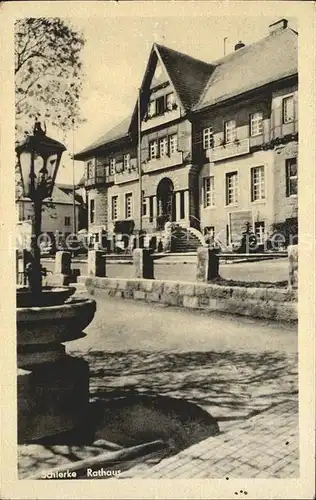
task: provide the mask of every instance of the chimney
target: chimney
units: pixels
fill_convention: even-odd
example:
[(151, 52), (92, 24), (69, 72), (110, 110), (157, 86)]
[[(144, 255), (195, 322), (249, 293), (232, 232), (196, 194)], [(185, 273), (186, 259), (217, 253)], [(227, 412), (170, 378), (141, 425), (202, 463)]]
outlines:
[(235, 50), (236, 51), (246, 46), (245, 45), (243, 42), (239, 41), (235, 46), (234, 48)]
[(269, 32), (270, 36), (272, 34), (278, 33), (287, 28), (288, 22), (289, 21), (283, 18), (269, 25)]

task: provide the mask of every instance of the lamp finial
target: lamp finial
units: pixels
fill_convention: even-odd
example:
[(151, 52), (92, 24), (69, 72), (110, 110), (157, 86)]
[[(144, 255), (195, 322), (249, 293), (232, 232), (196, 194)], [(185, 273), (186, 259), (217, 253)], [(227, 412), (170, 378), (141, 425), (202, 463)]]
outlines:
[(46, 135), (46, 124), (44, 130), (42, 129), (41, 122), (36, 119), (34, 126), (34, 127), (33, 131), (34, 135)]

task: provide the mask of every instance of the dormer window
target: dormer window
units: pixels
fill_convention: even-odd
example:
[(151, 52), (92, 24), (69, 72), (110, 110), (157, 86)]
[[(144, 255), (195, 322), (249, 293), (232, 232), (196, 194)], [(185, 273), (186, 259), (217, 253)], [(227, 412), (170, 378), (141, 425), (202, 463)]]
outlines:
[(163, 96), (156, 99), (156, 115), (160, 115), (164, 113), (165, 109), (165, 100), (164, 96)]
[(166, 112), (171, 111), (177, 108), (174, 92), (171, 92), (167, 94), (159, 97), (155, 99), (150, 100), (147, 106), (147, 118), (152, 118), (158, 115), (162, 115)]

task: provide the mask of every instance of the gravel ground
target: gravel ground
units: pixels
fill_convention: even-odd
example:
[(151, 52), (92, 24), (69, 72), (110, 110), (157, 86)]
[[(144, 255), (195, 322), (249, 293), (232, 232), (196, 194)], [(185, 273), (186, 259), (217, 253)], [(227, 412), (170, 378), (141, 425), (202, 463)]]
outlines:
[[(267, 281), (274, 282), (288, 280), (288, 259), (279, 259), (273, 260), (254, 262), (234, 263), (220, 264), (220, 274), (223, 278), (228, 279), (247, 281)], [(183, 262), (163, 263), (163, 261), (156, 261), (154, 270), (155, 278), (159, 280), (196, 281), (196, 264), (192, 261), (192, 257), (187, 259), (187, 264), (184, 256)], [(118, 264), (107, 262), (107, 276), (111, 278), (132, 278), (134, 275), (133, 265), (129, 263)], [(80, 269), (82, 275), (87, 275), (87, 263), (73, 261), (72, 267)], [(43, 258), (43, 265), (50, 270), (54, 270), (54, 261)]]

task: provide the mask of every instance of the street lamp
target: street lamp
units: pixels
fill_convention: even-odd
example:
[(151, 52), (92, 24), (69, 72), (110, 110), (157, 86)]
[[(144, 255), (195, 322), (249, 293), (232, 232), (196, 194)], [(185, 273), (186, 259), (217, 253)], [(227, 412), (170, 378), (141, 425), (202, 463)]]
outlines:
[(32, 229), (31, 250), (33, 258), (29, 279), (29, 283), (31, 291), (34, 296), (38, 296), (41, 292), (42, 286), (42, 281), (40, 259), (40, 248), (38, 244), (38, 240), (41, 233), (41, 217), (43, 200), (51, 196), (53, 189), (62, 154), (67, 148), (61, 143), (46, 136), (46, 130), (42, 130), (40, 122), (36, 122), (34, 126), (33, 135), (29, 136), (15, 148), (17, 155), (21, 177), (24, 196), (31, 199), (33, 203), (34, 211), (32, 222)]

